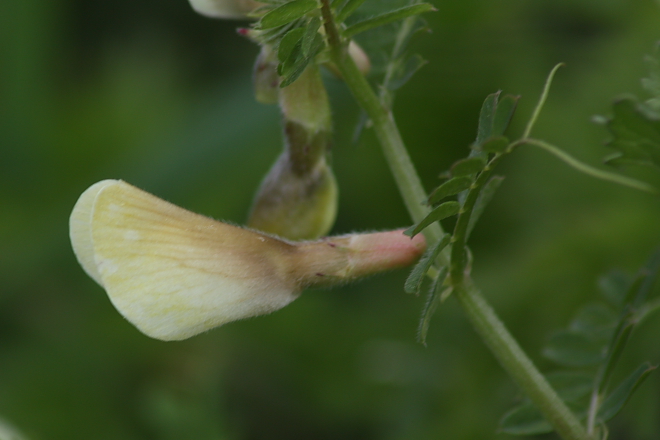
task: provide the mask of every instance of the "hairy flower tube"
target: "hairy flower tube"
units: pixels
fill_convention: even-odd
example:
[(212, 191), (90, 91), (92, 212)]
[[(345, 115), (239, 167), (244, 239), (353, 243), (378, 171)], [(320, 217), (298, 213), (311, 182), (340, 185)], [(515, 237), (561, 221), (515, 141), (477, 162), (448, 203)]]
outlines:
[(104, 180), (93, 185), (81, 195), (70, 216), (70, 235), (75, 255), (86, 273), (105, 289), (111, 301), (120, 313), (146, 335), (160, 340), (181, 340), (232, 321), (273, 312), (290, 303), (307, 287), (337, 285), (378, 272), (406, 266), (414, 262), (425, 250), (425, 242), (421, 235), (412, 240), (398, 231), (340, 236), (312, 242), (290, 242), (271, 235), (221, 222), (183, 209), (119, 180)]

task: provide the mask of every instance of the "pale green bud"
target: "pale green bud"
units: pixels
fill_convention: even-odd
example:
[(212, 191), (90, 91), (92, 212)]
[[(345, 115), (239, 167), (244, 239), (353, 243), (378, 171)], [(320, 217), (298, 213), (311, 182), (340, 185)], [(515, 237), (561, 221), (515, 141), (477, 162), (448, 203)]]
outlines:
[(305, 240), (314, 239), (326, 235), (332, 227), (336, 218), (338, 193), (336, 181), (327, 162), (330, 139), (331, 119), (328, 99), (317, 65), (309, 65), (300, 77), (290, 85), (280, 90), (279, 101), (283, 116), (285, 149), (264, 179), (256, 195), (247, 224), (251, 227), (292, 240)]
[(286, 87), (282, 88), (279, 95), (279, 103), (285, 122), (293, 122), (301, 126), (312, 136), (318, 132), (331, 130), (331, 114), (328, 96), (322, 80), (319, 68), (316, 64), (310, 63), (296, 81)]
[(255, 99), (259, 102), (265, 104), (274, 104), (278, 102), (280, 90), (280, 78), (277, 72), (278, 61), (275, 53), (270, 45), (264, 44), (255, 62), (253, 70), (253, 80), (255, 95)]
[(253, 228), (292, 240), (306, 240), (313, 239), (326, 235), (331, 229), (336, 218), (338, 193), (336, 181), (330, 168), (323, 158), (316, 162), (311, 168), (301, 173), (297, 172), (289, 154), (285, 152), (279, 158), (262, 183), (254, 202), (247, 225)]

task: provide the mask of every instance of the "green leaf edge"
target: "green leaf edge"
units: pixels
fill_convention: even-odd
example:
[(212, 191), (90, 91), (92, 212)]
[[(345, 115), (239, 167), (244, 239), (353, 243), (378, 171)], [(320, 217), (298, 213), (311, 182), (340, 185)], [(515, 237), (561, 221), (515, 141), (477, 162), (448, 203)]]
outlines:
[(404, 231), (404, 234), (413, 237), (422, 231), (431, 224), (437, 221), (456, 215), (460, 209), (460, 204), (455, 201), (449, 201), (440, 205), (428, 214), (423, 220)]
[(448, 180), (436, 188), (428, 197), (427, 202), (430, 205), (435, 205), (443, 199), (450, 196), (455, 195), (465, 190), (469, 189), (474, 180), (471, 176), (461, 176), (459, 177), (455, 177)]

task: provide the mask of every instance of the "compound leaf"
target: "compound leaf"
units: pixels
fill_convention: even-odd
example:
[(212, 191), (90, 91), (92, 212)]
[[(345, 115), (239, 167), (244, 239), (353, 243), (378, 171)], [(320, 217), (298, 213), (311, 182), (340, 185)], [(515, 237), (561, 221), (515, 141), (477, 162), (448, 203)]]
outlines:
[(660, 166), (660, 114), (647, 105), (640, 103), (633, 97), (626, 97), (613, 102), (613, 117), (607, 121), (606, 125), (613, 137), (607, 144), (617, 152), (605, 161), (613, 165), (635, 164)]

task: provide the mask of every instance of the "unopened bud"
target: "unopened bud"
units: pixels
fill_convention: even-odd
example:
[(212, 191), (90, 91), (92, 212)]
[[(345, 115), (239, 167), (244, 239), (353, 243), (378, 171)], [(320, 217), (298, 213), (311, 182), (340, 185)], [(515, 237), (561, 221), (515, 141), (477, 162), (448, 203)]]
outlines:
[(355, 41), (351, 40), (348, 47), (348, 52), (362, 74), (365, 75), (370, 72), (371, 66), (370, 59), (366, 53)]
[(285, 152), (278, 159), (262, 183), (256, 197), (247, 223), (249, 227), (280, 236), (294, 241), (314, 239), (327, 235), (336, 220), (338, 192), (336, 181), (330, 168), (323, 157), (303, 172), (296, 172), (295, 164), (291, 160), (289, 153)]
[(293, 122), (303, 127), (312, 135), (321, 131), (331, 131), (331, 113), (328, 96), (322, 80), (319, 67), (315, 63), (310, 63), (295, 81), (286, 87), (282, 88), (279, 97), (279, 103), (284, 121)]
[(111, 301), (121, 314), (146, 335), (163, 340), (180, 340), (232, 321), (275, 311), (293, 301), (306, 286), (334, 285), (379, 272), (412, 264), (424, 251), (425, 243), (421, 234), (412, 240), (398, 231), (331, 238), (315, 242), (292, 243), (269, 235), (227, 224), (185, 210), (121, 181), (105, 180), (92, 185), (81, 195), (70, 216), (70, 235), (74, 251), (84, 270), (106, 290)]
[(190, 0), (191, 5), (195, 11), (203, 15), (215, 18), (234, 19), (244, 19), (248, 18), (248, 14), (262, 4), (253, 0)]
[(265, 104), (277, 104), (280, 91), (280, 78), (277, 72), (278, 61), (275, 53), (270, 45), (264, 44), (255, 62), (253, 70), (253, 78), (255, 97), (258, 102)]
[[(348, 55), (352, 58), (356, 65), (358, 69), (363, 75), (367, 75), (371, 68), (371, 64), (370, 60), (368, 56), (364, 51), (355, 41), (351, 40), (348, 45)], [(342, 79), (342, 76), (339, 70), (335, 64), (331, 62), (328, 62), (324, 65), (337, 77)]]
[(310, 64), (296, 81), (279, 91), (279, 101), (283, 116), (285, 146), (284, 150), (263, 181), (255, 197), (248, 221), (247, 226), (293, 240), (304, 240), (315, 239), (327, 234), (333, 226), (336, 217), (338, 193), (336, 181), (327, 160), (331, 132), (329, 101), (317, 65)]

